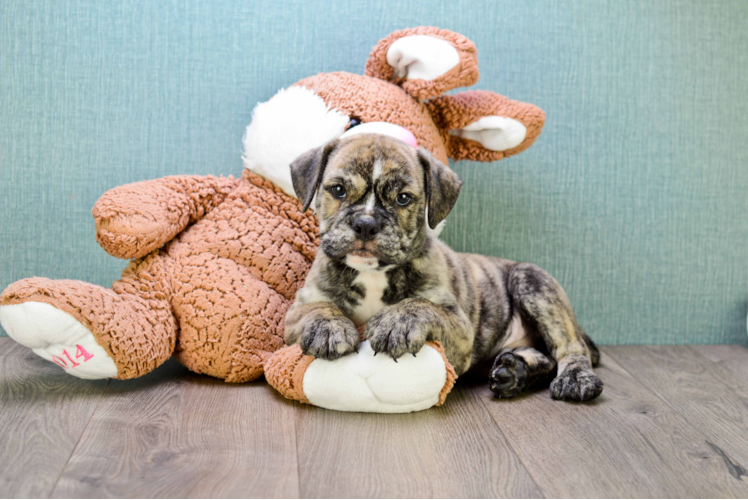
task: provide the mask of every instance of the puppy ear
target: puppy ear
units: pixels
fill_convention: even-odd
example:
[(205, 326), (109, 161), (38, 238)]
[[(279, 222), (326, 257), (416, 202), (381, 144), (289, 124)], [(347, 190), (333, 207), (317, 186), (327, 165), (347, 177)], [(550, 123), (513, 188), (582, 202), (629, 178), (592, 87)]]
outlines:
[(440, 96), (425, 103), (446, 142), (449, 156), (457, 161), (464, 159), (487, 162), (499, 160), (519, 153), (530, 147), (540, 134), (545, 120), (545, 113), (534, 105), (512, 100), (493, 92), (480, 90)]
[(373, 49), (366, 64), (365, 75), (392, 82), (400, 86), (416, 99), (425, 100), (439, 95), (454, 88), (470, 86), (478, 80), (477, 52), (473, 42), (460, 34), (434, 27), (421, 27), (397, 31), (382, 39)]
[(293, 187), (297, 197), (302, 203), (304, 212), (309, 208), (322, 179), (330, 155), (337, 146), (339, 140), (335, 139), (320, 147), (312, 149), (301, 155), (295, 160), (291, 164), (290, 168)]
[(419, 148), (416, 153), (424, 171), (428, 210), (428, 224), (432, 230), (447, 216), (455, 204), (462, 186), (462, 182), (455, 172), (438, 160), (427, 149)]

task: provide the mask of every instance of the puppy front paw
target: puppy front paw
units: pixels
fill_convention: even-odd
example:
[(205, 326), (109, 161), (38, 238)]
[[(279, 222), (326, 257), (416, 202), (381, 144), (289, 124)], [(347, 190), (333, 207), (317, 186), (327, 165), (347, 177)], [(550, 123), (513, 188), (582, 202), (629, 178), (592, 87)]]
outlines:
[(550, 389), (552, 399), (560, 400), (587, 401), (597, 397), (602, 393), (603, 387), (603, 383), (595, 373), (589, 368), (581, 368), (573, 366), (569, 366), (551, 382)]
[(413, 309), (395, 306), (384, 309), (370, 319), (366, 326), (365, 335), (375, 353), (384, 353), (396, 360), (406, 353), (417, 354), (428, 340), (430, 324), (418, 312), (417, 308)]
[(330, 318), (319, 318), (306, 325), (301, 335), (300, 345), (304, 354), (323, 359), (334, 360), (356, 350), (360, 342), (360, 337), (352, 321), (344, 317), (332, 317)]

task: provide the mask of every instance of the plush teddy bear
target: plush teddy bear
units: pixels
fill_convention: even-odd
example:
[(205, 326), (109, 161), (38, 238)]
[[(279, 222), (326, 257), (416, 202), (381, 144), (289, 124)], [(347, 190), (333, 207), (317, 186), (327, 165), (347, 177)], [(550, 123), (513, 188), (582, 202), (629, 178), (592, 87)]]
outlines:
[[(364, 76), (342, 72), (320, 74), (299, 81), (256, 107), (244, 140), (244, 173), (239, 177), (175, 176), (121, 186), (106, 192), (93, 207), (98, 243), (112, 256), (133, 260), (110, 289), (75, 280), (25, 279), (12, 284), (0, 295), (0, 322), (13, 339), (80, 378), (134, 378), (149, 373), (173, 355), (190, 370), (234, 382), (246, 382), (262, 376), (266, 360), (283, 345), (284, 318), (297, 290), (302, 286), (318, 246), (318, 223), (311, 210), (305, 213), (293, 193), (289, 165), (300, 154), (337, 137), (360, 123), (387, 122), (410, 130), (418, 144), (428, 149), (441, 161), (467, 159), (492, 162), (524, 151), (536, 140), (545, 119), (541, 109), (486, 91), (470, 91), (444, 96), (445, 91), (474, 84), (478, 80), (477, 52), (472, 42), (459, 34), (431, 27), (400, 30), (380, 41), (371, 53)], [(288, 366), (279, 357), (274, 366)], [(277, 386), (284, 385), (274, 374)]]

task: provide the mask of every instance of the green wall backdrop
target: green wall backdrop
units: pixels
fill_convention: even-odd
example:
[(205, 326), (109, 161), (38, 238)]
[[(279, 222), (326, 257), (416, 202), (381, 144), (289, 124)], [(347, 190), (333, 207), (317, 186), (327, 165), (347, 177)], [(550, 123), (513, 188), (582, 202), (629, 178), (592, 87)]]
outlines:
[(477, 86), (540, 105), (547, 113), (547, 124), (536, 145), (522, 155), (495, 164), (460, 163), (453, 166), (467, 184), (443, 236), (454, 248), (535, 262), (552, 272), (567, 290), (584, 327), (602, 343), (746, 343), (748, 291), (748, 1), (501, 1), (489, 0), (386, 2), (374, 0), (212, 1), (3, 0), (0, 13), (0, 287), (31, 275), (78, 279), (108, 286), (126, 266), (96, 246), (90, 209), (103, 191), (120, 184), (174, 174), (240, 174), (241, 137), (254, 105), (301, 78), (322, 71), (362, 72), (369, 50), (382, 37), (405, 26), (434, 25), (463, 33), (478, 45), (481, 76)]

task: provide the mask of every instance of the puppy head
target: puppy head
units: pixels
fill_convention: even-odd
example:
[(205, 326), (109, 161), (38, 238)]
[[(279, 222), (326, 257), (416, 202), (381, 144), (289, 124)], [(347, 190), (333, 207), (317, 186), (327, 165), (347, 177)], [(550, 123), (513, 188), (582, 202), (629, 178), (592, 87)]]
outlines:
[(400, 265), (418, 256), (424, 247), (427, 238), (426, 223), (433, 228), (446, 217), (456, 202), (462, 184), (457, 175), (425, 149), (416, 149), (398, 140), (382, 135), (363, 134), (340, 140), (334, 140), (302, 155), (291, 164), (291, 173), (294, 189), (305, 210), (315, 201), (316, 212), (320, 222), (321, 248), (329, 258), (343, 262), (358, 270), (380, 270), (392, 265)]

